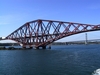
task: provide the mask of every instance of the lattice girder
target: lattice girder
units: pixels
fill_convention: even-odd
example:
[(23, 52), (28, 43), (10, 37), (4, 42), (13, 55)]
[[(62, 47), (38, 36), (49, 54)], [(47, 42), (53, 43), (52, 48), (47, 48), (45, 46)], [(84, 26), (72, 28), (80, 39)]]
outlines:
[(84, 32), (93, 31), (100, 30), (100, 25), (95, 25), (83, 24), (79, 23), (67, 22), (60, 21), (46, 20), (42, 20), (38, 19), (40, 20), (36, 20), (29, 22), (26, 23), (22, 26), (6, 37), (6, 39), (9, 39), (14, 40), (24, 45), (24, 46), (28, 45), (30, 46), (35, 45), (36, 47), (40, 47), (45, 46), (53, 42), (65, 37), (76, 34)]

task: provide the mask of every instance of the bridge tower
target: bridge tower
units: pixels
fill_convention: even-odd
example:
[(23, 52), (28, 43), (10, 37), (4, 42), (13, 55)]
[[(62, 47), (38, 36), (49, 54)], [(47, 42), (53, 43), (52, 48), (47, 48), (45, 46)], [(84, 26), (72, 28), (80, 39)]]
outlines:
[(87, 38), (87, 33), (85, 33), (85, 43), (87, 46), (88, 43), (88, 39), (87, 41), (88, 36)]

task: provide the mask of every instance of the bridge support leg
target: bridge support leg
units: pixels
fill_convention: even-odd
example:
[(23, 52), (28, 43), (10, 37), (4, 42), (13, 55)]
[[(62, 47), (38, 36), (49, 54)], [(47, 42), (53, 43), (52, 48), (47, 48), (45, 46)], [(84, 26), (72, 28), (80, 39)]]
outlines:
[(26, 46), (24, 45), (21, 47), (24, 49), (26, 49)]
[(51, 46), (47, 47), (50, 49), (51, 49)]
[(24, 49), (26, 49), (25, 45), (23, 48)]
[(42, 46), (42, 49), (46, 49), (46, 46)]
[(31, 50), (33, 47), (30, 47)]
[[(46, 49), (46, 46), (42, 46), (40, 49), (42, 48), (42, 49)], [(40, 47), (35, 47), (35, 49), (39, 49), (39, 48)]]
[(39, 47), (35, 47), (35, 49), (39, 49)]

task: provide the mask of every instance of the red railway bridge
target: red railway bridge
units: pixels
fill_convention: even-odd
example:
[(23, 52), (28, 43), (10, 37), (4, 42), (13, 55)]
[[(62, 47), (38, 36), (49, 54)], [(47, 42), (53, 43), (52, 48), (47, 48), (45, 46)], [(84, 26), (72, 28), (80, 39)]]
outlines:
[(100, 25), (96, 25), (84, 24), (79, 23), (67, 22), (59, 21), (49, 20), (45, 20), (40, 19), (32, 21), (26, 23), (13, 32), (4, 39), (6, 39), (13, 40), (21, 44), (22, 44), (22, 45), (25, 49), (27, 45), (31, 48), (33, 48), (33, 44), (37, 50), (40, 46), (41, 47), (44, 49), (45, 49), (47, 45), (51, 44), (53, 42), (65, 37), (70, 36), (76, 34), (82, 33), (84, 32), (95, 31), (100, 30)]

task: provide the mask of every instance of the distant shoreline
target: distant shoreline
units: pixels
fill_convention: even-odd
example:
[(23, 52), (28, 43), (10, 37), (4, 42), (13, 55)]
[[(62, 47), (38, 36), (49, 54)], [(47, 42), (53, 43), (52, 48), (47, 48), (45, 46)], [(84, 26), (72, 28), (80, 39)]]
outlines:
[[(75, 45), (73, 44), (78, 45), (85, 44), (85, 42), (55, 42), (50, 45)], [(20, 44), (16, 43), (0, 43), (0, 46), (20, 46)], [(87, 44), (100, 44), (100, 42), (96, 42), (98, 41), (94, 42), (87, 42)]]

